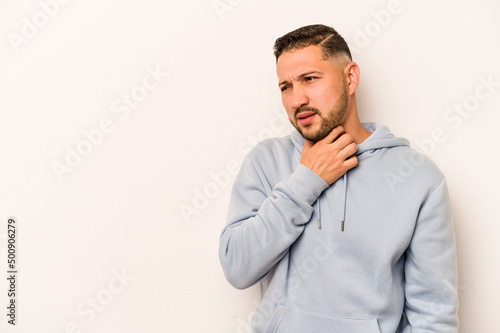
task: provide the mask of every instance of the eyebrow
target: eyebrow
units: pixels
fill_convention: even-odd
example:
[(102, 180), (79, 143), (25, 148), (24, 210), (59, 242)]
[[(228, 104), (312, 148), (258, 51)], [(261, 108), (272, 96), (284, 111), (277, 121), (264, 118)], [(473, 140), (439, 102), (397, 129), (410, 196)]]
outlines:
[[(300, 75), (299, 75), (297, 79), (301, 79), (309, 75), (314, 74), (322, 74), (321, 72), (317, 71), (311, 71), (304, 73)], [(281, 86), (285, 84), (289, 84), (290, 82), (286, 80), (284, 80), (277, 85), (280, 86)]]

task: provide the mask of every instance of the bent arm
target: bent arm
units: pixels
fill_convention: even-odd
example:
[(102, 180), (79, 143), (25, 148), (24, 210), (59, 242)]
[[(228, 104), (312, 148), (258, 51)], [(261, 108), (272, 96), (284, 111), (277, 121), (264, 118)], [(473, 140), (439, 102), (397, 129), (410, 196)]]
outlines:
[(232, 192), (228, 216), (228, 222), (220, 237), (219, 257), (226, 277), (231, 284), (237, 288), (241, 289), (249, 287), (256, 283), (270, 271), (283, 257), (294, 242), (302, 233), (305, 225), (312, 216), (314, 203), (321, 193), (328, 185), (317, 175), (305, 166), (299, 164), (296, 169), (286, 181), (278, 183), (272, 188), (263, 174), (261, 168), (255, 166), (250, 154), (246, 159), (235, 181)]
[(408, 323), (403, 332), (421, 332), (458, 333), (458, 319), (457, 315), (458, 301), (458, 293), (456, 248), (452, 217), (446, 183), (444, 178), (440, 185), (433, 191), (422, 205), (419, 214), (413, 237), (407, 252), (405, 268), (405, 292), (406, 296), (405, 311)]

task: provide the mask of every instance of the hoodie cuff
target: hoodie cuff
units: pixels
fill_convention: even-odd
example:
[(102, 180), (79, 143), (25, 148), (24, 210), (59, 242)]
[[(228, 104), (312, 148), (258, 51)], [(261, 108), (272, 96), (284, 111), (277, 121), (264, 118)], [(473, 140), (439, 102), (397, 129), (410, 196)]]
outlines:
[(300, 198), (304, 200), (309, 204), (312, 205), (326, 188), (330, 187), (321, 177), (305, 166), (300, 163), (297, 168), (291, 175), (288, 179), (286, 183), (291, 190), (295, 194)]

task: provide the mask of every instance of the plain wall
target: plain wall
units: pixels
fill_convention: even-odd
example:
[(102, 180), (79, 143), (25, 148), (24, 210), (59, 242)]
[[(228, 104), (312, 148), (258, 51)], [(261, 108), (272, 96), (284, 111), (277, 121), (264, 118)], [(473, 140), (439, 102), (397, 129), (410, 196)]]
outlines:
[(0, 278), (1, 332), (184, 332), (231, 333), (248, 332), (248, 321), (260, 300), (257, 286), (240, 292), (225, 281), (218, 259), (218, 239), (225, 222), (231, 184), (245, 153), (264, 137), (287, 135), (292, 130), (280, 101), (272, 49), (275, 38), (303, 25), (321, 23), (333, 26), (346, 38), (361, 69), (361, 83), (356, 94), (361, 119), (387, 125), (396, 135), (408, 138), (414, 147), (430, 156), (446, 174), (452, 201), (458, 250), (460, 290), (460, 332), (500, 332), (498, 299), (500, 295), (498, 200), (500, 196), (500, 160), (498, 156), (500, 91), (499, 2), (490, 0), (469, 1), (459, 0), (295, 1), (231, 0), (163, 1), (24, 1), (4, 0), (0, 5), (0, 194), (0, 275), (6, 274), (7, 217), (15, 217), (18, 225), (17, 326), (7, 325), (7, 279)]

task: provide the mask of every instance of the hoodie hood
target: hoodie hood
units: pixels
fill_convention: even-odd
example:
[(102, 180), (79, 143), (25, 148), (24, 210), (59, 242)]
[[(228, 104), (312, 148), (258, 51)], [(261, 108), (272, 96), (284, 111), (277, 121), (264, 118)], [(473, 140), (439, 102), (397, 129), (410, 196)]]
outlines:
[[(382, 148), (388, 148), (400, 146), (409, 146), (409, 141), (404, 138), (395, 137), (390, 131), (387, 126), (381, 126), (375, 123), (369, 122), (371, 123), (362, 123), (363, 127), (372, 133), (365, 141), (358, 145), (358, 149), (354, 156), (357, 156), (358, 160), (366, 158), (373, 154), (375, 150)], [(291, 139), (300, 154), (301, 153), (306, 140), (298, 131), (291, 132)]]
[(387, 126), (380, 126), (375, 123), (362, 123), (363, 127), (372, 133), (365, 141), (358, 145), (358, 149), (355, 155), (360, 160), (364, 159), (371, 156), (377, 149), (385, 148), (389, 148), (401, 146), (409, 146), (409, 142), (406, 138), (395, 137), (390, 131)]
[[(372, 122), (368, 123), (362, 123), (363, 127), (367, 130), (372, 133), (367, 139), (357, 146), (357, 150), (355, 154), (359, 162), (372, 156), (378, 149), (387, 148), (391, 148), (401, 146), (409, 146), (409, 142), (406, 138), (395, 137), (390, 131), (387, 126), (381, 126), (375, 123)], [(344, 192), (342, 206), (343, 216), (340, 222), (341, 231), (344, 231), (346, 211), (347, 201), (347, 177), (349, 171), (342, 176)], [(300, 155), (306, 140), (298, 131), (291, 132), (291, 139)], [(321, 197), (319, 197), (314, 206), (318, 217), (318, 228), (321, 229), (321, 216), (320, 203)]]

